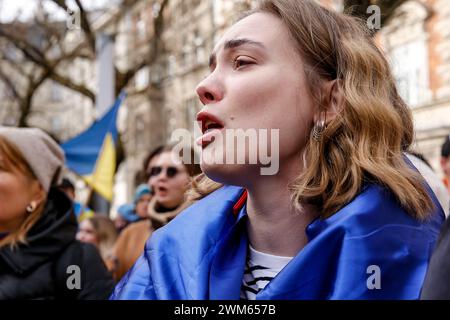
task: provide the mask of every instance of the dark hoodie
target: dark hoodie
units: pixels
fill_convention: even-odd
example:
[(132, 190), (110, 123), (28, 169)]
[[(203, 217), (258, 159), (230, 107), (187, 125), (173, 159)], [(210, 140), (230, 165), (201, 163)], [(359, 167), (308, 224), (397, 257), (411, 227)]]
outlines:
[[(41, 217), (27, 234), (27, 245), (20, 244), (16, 250), (6, 246), (0, 248), (0, 300), (9, 299), (106, 299), (112, 290), (114, 285), (112, 278), (105, 266), (97, 250), (94, 246), (76, 241), (77, 224), (70, 200), (60, 191), (53, 188), (49, 193), (44, 213)], [(75, 277), (78, 273), (80, 275), (79, 290)], [(71, 285), (75, 285), (75, 288), (70, 289)], [(72, 264), (77, 267), (69, 268)]]

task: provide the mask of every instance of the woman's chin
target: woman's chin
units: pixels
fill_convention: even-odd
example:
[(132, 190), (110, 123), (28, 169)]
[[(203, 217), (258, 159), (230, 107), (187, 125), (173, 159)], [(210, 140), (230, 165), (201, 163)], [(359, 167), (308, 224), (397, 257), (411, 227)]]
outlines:
[(164, 197), (163, 197), (155, 199), (158, 206), (168, 209), (170, 208), (174, 208), (180, 205), (179, 201), (173, 200), (175, 199), (171, 199)]
[(208, 178), (214, 181), (222, 184), (231, 185), (241, 186), (245, 187), (246, 183), (250, 174), (251, 165), (242, 164), (238, 165), (234, 164), (206, 164), (202, 163), (201, 168), (202, 170)]

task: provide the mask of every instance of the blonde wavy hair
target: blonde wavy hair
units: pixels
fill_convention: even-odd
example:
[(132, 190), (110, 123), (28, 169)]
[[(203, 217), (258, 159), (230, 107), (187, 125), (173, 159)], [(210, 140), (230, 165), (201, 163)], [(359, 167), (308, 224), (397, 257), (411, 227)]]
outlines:
[[(305, 149), (305, 159), (307, 164), (290, 188), (293, 204), (299, 209), (305, 204), (313, 204), (319, 209), (323, 218), (328, 217), (348, 203), (360, 192), (365, 182), (377, 183), (389, 189), (403, 208), (412, 216), (420, 220), (426, 219), (432, 212), (434, 206), (426, 190), (422, 176), (408, 166), (404, 159), (404, 153), (409, 149), (414, 137), (412, 117), (410, 110), (399, 95), (387, 61), (366, 28), (363, 22), (354, 17), (328, 10), (311, 0), (262, 0), (254, 11), (247, 13), (244, 17), (256, 12), (270, 13), (276, 16), (286, 25), (295, 44), (298, 52), (305, 64), (305, 74), (310, 91), (317, 104), (318, 112), (326, 111), (329, 107), (323, 96), (323, 88), (326, 81), (335, 80), (343, 100), (338, 116), (328, 123), (319, 141), (310, 136)], [(190, 194), (191, 198), (198, 199), (219, 188), (220, 184), (211, 181), (203, 174), (195, 179)]]
[[(28, 178), (30, 181), (37, 180), (37, 179), (32, 170), (18, 149), (4, 138), (0, 136), (0, 153), (2, 156), (2, 169), (11, 172), (21, 174)], [(44, 212), (45, 201), (42, 201), (32, 213), (27, 213), (23, 221), (18, 229), (11, 232), (0, 241), (0, 248), (9, 244), (12, 248), (16, 248), (20, 244), (27, 244), (26, 236), (27, 234)], [(24, 214), (26, 210), (24, 207)]]

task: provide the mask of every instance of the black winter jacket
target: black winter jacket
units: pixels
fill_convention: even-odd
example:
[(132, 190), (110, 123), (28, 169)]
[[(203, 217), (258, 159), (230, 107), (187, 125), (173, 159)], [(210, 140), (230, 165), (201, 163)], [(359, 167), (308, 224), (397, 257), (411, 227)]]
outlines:
[(61, 191), (51, 188), (44, 212), (41, 217), (27, 234), (27, 245), (21, 245), (13, 250), (8, 246), (0, 247), (0, 300), (5, 299), (107, 299), (114, 287), (114, 283), (110, 274), (107, 270), (97, 250), (94, 246), (76, 241), (77, 223), (72, 207), (72, 203)]
[(441, 230), (440, 236), (431, 258), (421, 292), (421, 300), (450, 300), (450, 218), (447, 218)]

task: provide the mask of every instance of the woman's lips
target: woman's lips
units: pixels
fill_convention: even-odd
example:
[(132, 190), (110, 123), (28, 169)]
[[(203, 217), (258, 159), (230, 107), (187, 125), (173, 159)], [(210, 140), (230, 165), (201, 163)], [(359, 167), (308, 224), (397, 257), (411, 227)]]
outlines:
[(166, 196), (168, 193), (168, 189), (164, 187), (159, 187), (156, 189), (156, 193), (157, 192), (159, 196)]
[(205, 131), (203, 135), (196, 140), (196, 144), (202, 147), (203, 148), (205, 148), (215, 140), (215, 136), (216, 136), (222, 133), (222, 130), (225, 128), (221, 127), (223, 128), (212, 128)]
[(214, 141), (214, 137), (221, 133), (224, 128), (224, 123), (216, 116), (206, 111), (202, 111), (197, 114), (197, 120), (199, 123), (203, 135), (196, 140), (196, 144), (204, 148), (205, 148)]

